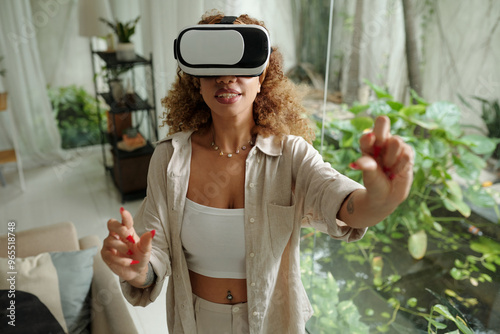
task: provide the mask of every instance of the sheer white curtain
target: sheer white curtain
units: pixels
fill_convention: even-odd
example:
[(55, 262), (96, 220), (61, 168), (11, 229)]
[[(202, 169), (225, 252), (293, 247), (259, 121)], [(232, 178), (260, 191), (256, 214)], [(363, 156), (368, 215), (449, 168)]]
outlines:
[[(20, 152), (23, 159), (24, 166), (32, 166), (42, 164), (52, 164), (63, 160), (64, 154), (60, 147), (60, 136), (52, 113), (52, 109), (46, 91), (46, 82), (42, 67), (36, 35), (50, 19), (46, 12), (33, 13), (29, 0), (7, 0), (0, 2), (0, 54), (5, 56), (3, 64), (7, 70), (7, 74), (3, 81), (4, 89), (10, 93), (9, 106), (19, 137)], [(0, 149), (12, 147), (7, 125), (3, 121), (0, 125)]]

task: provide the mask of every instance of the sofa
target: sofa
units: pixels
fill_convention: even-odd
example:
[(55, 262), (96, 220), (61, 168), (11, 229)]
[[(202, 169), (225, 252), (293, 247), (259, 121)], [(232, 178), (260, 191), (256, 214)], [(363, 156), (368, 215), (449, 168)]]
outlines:
[[(39, 260), (36, 256), (48, 254), (63, 254), (84, 253), (79, 251), (88, 250), (92, 252), (89, 256), (89, 268), (93, 268), (92, 278), (90, 276), (91, 270), (87, 270), (89, 276), (90, 294), (87, 289), (86, 302), (91, 305), (85, 332), (95, 334), (110, 334), (114, 333), (127, 334), (134, 334), (138, 333), (137, 329), (126, 305), (119, 286), (118, 277), (114, 275), (101, 258), (100, 249), (102, 243), (97, 236), (93, 235), (79, 239), (74, 225), (70, 221), (18, 232), (13, 229), (14, 235), (10, 234), (11, 240), (8, 239), (8, 234), (0, 236), (0, 257), (8, 258), (8, 246), (12, 245), (9, 249), (15, 249), (16, 260), (32, 257)], [(17, 289), (23, 288), (18, 281)], [(68, 290), (73, 289), (70, 281)], [(59, 273), (59, 277), (56, 281), (63, 279)], [(6, 259), (2, 259), (4, 264), (6, 263)], [(31, 276), (29, 270), (27, 276)]]

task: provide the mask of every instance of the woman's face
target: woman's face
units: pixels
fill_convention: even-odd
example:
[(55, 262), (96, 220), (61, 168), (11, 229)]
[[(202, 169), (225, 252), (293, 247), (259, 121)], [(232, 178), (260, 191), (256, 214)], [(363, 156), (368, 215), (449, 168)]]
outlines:
[(253, 103), (257, 95), (260, 91), (261, 85), (258, 77), (221, 76), (220, 76), (218, 77), (204, 77), (200, 78), (200, 92), (205, 102), (212, 111), (213, 116), (232, 117), (240, 115), (251, 116), (253, 112)]

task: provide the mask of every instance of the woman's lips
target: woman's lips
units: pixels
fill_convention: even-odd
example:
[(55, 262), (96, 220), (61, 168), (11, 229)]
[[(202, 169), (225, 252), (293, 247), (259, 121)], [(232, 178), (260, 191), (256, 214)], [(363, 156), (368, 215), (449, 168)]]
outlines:
[(240, 99), (241, 95), (241, 93), (235, 90), (231, 89), (221, 89), (217, 91), (216, 90), (215, 97), (216, 99), (219, 103), (224, 104), (231, 104), (236, 102)]

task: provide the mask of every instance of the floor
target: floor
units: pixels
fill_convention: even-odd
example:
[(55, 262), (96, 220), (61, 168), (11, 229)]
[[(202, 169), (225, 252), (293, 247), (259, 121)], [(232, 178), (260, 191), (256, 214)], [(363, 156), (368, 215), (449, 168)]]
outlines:
[[(102, 241), (107, 234), (106, 222), (111, 218), (119, 218), (119, 209), (122, 205), (134, 215), (139, 206), (141, 201), (136, 201), (121, 203), (121, 198), (110, 177), (105, 171), (102, 162), (102, 154), (100, 146), (95, 146), (71, 151), (72, 158), (63, 164), (41, 167), (24, 171), (26, 186), (25, 193), (21, 189), (18, 174), (16, 168), (4, 168), (3, 174), (7, 183), (5, 187), (0, 186), (0, 234), (6, 234), (8, 221), (15, 221), (17, 231), (64, 221), (74, 222), (79, 236), (97, 234)], [(156, 302), (145, 308), (140, 307), (136, 308), (128, 304), (133, 318), (140, 333), (168, 333), (166, 326), (165, 301), (165, 287)]]

